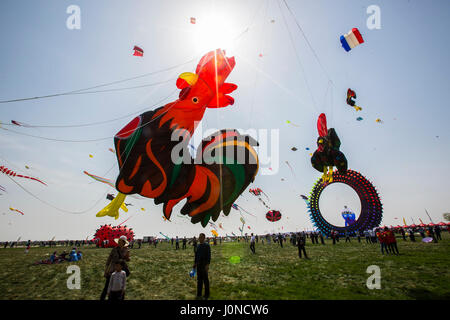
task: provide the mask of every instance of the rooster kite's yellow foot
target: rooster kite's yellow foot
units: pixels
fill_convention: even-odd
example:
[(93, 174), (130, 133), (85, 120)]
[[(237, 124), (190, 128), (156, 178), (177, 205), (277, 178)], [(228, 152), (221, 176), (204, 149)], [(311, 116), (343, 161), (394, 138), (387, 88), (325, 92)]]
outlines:
[(97, 217), (109, 216), (113, 217), (117, 220), (119, 217), (119, 208), (122, 208), (126, 213), (128, 210), (124, 204), (125, 199), (126, 195), (119, 192), (117, 196), (103, 209), (96, 214)]
[(355, 105), (354, 107), (356, 111), (360, 111), (363, 109), (360, 107)]

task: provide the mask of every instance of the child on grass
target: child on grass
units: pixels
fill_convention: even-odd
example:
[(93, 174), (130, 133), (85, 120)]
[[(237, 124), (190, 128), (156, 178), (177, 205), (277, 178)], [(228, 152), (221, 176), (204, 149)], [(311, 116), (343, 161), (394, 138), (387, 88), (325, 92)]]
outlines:
[(126, 272), (122, 270), (123, 266), (123, 262), (117, 262), (115, 265), (115, 272), (112, 273), (109, 284), (107, 294), (108, 292), (108, 300), (124, 300), (126, 284)]

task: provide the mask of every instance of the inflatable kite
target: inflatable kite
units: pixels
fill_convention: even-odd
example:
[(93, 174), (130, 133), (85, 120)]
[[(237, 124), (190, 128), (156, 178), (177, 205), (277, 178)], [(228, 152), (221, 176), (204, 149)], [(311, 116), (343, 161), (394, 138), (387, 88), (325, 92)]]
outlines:
[(218, 237), (218, 234), (216, 230), (211, 230), (211, 233), (216, 237)]
[(333, 176), (332, 183), (343, 183), (355, 190), (359, 197), (361, 202), (361, 211), (357, 220), (345, 227), (341, 227), (335, 226), (325, 220), (320, 211), (319, 204), (320, 196), (325, 188), (331, 184), (320, 179), (316, 183), (313, 188), (309, 199), (308, 212), (309, 210), (311, 220), (314, 226), (320, 230), (322, 234), (330, 236), (332, 231), (337, 231), (340, 235), (344, 235), (347, 231), (350, 234), (357, 231), (372, 230), (380, 225), (382, 218), (382, 205), (378, 194), (373, 184), (358, 172), (348, 169), (344, 174), (337, 171), (333, 171)]
[[(116, 197), (112, 194), (107, 194), (106, 198), (111, 201), (113, 201), (115, 198)], [(127, 208), (125, 203), (122, 203), (120, 208), (124, 211), (127, 212), (128, 212), (128, 208)], [(118, 215), (114, 217), (116, 218), (114, 219), (118, 219)]]
[(339, 150), (341, 143), (339, 138), (334, 128), (327, 129), (326, 115), (323, 112), (318, 119), (317, 125), (319, 136), (317, 140), (318, 149), (314, 153), (311, 159), (312, 166), (318, 171), (323, 173), (322, 180), (332, 182), (332, 177), (333, 166), (336, 166), (341, 173), (345, 173), (347, 169), (347, 160), (344, 154)]
[(132, 228), (128, 228), (125, 226), (120, 226), (102, 225), (96, 231), (94, 237), (94, 241), (98, 243), (99, 246), (107, 248), (119, 246), (114, 240), (119, 238), (122, 236), (126, 236), (128, 242), (134, 240), (134, 232)]
[(144, 52), (143, 49), (139, 48), (141, 47), (136, 46), (135, 45), (133, 49), (134, 51), (133, 55), (136, 56), (144, 57), (143, 56)]
[(354, 217), (356, 217), (355, 213), (354, 213), (345, 206), (345, 208), (343, 212), (341, 212), (341, 214), (345, 221), (345, 227), (346, 227), (354, 223), (356, 218)]
[(17, 209), (11, 207), (9, 208), (12, 212), (13, 211), (20, 213), (22, 215), (23, 215), (25, 214), (21, 211)]
[(348, 88), (347, 93), (347, 98), (346, 100), (348, 105), (354, 108), (355, 108), (356, 111), (361, 111), (362, 109), (362, 108), (356, 105), (355, 106), (355, 101), (352, 99), (357, 99), (356, 94), (352, 89)]
[(190, 23), (192, 24), (196, 24), (196, 18), (195, 17), (191, 17), (190, 19)]
[(357, 121), (362, 121), (364, 119), (361, 117), (356, 118)]
[(33, 180), (41, 183), (42, 184), (46, 185), (45, 183), (40, 180), (39, 179), (28, 176), (21, 175), (3, 166), (0, 166), (0, 172), (1, 172), (9, 176), (16, 177), (24, 178)]
[[(115, 185), (119, 193), (109, 205), (97, 214), (97, 216), (114, 216), (121, 203), (116, 203), (124, 200), (126, 195), (135, 194), (154, 199), (155, 204), (163, 204), (163, 212), (167, 219), (171, 217), (173, 207), (183, 199), (187, 200), (181, 210), (181, 214), (190, 216), (192, 224), (200, 222), (204, 228), (210, 219), (216, 222), (222, 210), (228, 216), (233, 203), (254, 179), (258, 170), (258, 156), (253, 147), (259, 144), (248, 135), (242, 135), (236, 130), (221, 130), (204, 139), (198, 147), (195, 164), (188, 150), (188, 143), (207, 108), (221, 108), (234, 104), (234, 99), (228, 95), (238, 87), (234, 84), (224, 82), (235, 66), (234, 57), (227, 58), (224, 51), (217, 49), (202, 57), (194, 73), (187, 72), (180, 75), (176, 83), (180, 90), (179, 99), (153, 111), (146, 112), (135, 118), (115, 135), (114, 142), (120, 171)], [(174, 140), (174, 136), (179, 137), (179, 141)]]
[(380, 119), (378, 117), (375, 121), (378, 123), (382, 123), (384, 122)]
[(282, 215), (281, 214), (279, 211), (273, 210), (271, 210), (266, 213), (266, 219), (270, 221), (271, 222), (275, 222), (280, 220)]
[(340, 36), (340, 40), (343, 48), (348, 52), (349, 51), (360, 44), (364, 42), (364, 41), (358, 29), (357, 28), (353, 28), (353, 29), (349, 31), (349, 33)]

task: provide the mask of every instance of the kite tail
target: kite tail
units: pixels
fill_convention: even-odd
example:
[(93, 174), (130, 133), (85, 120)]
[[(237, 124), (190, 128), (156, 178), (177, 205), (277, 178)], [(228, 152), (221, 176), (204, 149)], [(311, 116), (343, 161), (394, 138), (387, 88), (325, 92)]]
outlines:
[(46, 183), (45, 183), (42, 181), (36, 178), (31, 177), (27, 176), (19, 175), (21, 174), (16, 174), (17, 177), (20, 177), (30, 179), (41, 183), (42, 184), (47, 186)]
[[(236, 130), (221, 130), (204, 139), (198, 148), (199, 152), (197, 156), (200, 164), (188, 164), (179, 170), (192, 170), (188, 176), (192, 176), (192, 180), (187, 183), (174, 181), (172, 188), (173, 194), (158, 202), (164, 202), (164, 212), (166, 217), (170, 217), (173, 206), (186, 197), (187, 201), (181, 210), (181, 214), (191, 216), (191, 223), (200, 223), (204, 228), (210, 220), (217, 221), (221, 211), (228, 215), (234, 202), (254, 179), (258, 170), (258, 159), (257, 154), (253, 147), (259, 145), (254, 139), (246, 135), (242, 135)], [(188, 190), (181, 192), (180, 188), (188, 185)]]
[[(96, 214), (97, 217), (109, 216), (113, 217), (117, 220), (119, 217), (119, 208), (123, 208), (124, 203), (126, 196), (126, 195), (119, 192), (117, 196), (103, 209)], [(126, 213), (128, 210), (127, 208)]]
[(7, 175), (14, 177), (26, 178), (29, 179), (34, 180), (43, 184), (46, 185), (45, 183), (38, 179), (28, 176), (21, 175), (3, 166), (0, 166), (0, 172), (1, 172)]

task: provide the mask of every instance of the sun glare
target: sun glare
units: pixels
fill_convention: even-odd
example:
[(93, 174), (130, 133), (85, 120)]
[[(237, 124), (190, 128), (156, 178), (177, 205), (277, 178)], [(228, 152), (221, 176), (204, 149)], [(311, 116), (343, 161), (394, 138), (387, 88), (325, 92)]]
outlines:
[(233, 37), (236, 37), (236, 33), (232, 22), (224, 16), (216, 15), (210, 15), (203, 19), (199, 19), (196, 24), (195, 39), (196, 48), (200, 52), (207, 52), (219, 48), (227, 50), (227, 52), (233, 50)]

